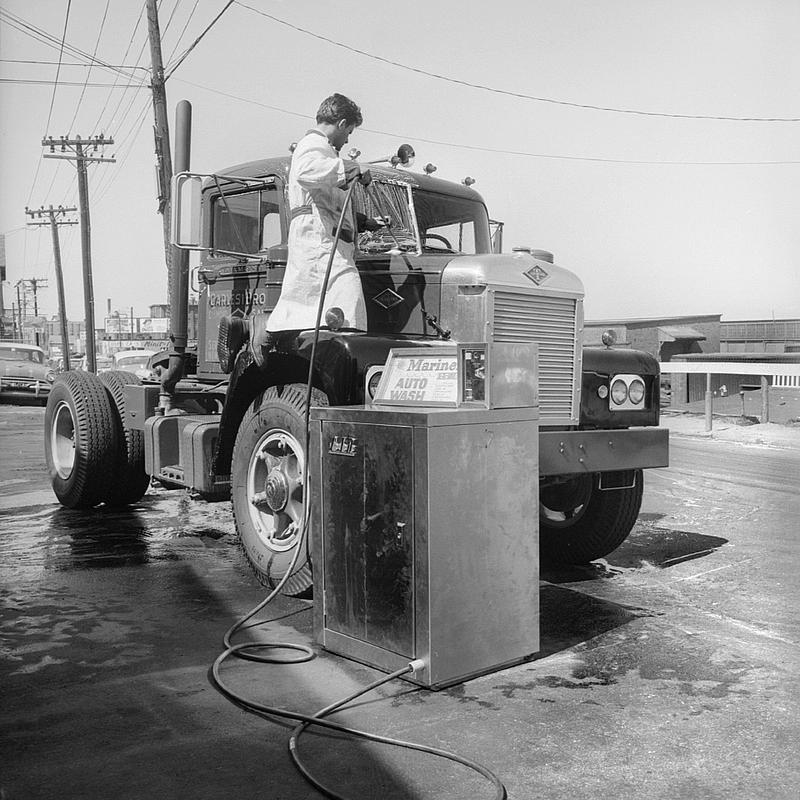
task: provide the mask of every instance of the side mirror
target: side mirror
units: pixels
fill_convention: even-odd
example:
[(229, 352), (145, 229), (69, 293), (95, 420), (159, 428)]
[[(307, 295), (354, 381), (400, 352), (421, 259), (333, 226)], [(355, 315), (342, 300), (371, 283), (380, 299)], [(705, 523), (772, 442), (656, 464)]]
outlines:
[(201, 199), (204, 176), (190, 173), (182, 172), (173, 176), (172, 181), (171, 204), (171, 243), (180, 249), (195, 250), (204, 250), (201, 241)]

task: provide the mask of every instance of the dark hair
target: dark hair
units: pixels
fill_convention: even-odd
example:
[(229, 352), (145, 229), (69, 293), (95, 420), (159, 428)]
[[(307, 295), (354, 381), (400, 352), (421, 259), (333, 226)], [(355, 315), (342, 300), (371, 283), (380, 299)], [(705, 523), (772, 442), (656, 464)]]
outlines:
[(342, 94), (335, 93), (323, 101), (318, 110), (316, 116), (316, 122), (319, 124), (324, 123), (335, 124), (344, 119), (348, 125), (352, 125), (361, 126), (363, 119), (359, 106), (354, 102)]

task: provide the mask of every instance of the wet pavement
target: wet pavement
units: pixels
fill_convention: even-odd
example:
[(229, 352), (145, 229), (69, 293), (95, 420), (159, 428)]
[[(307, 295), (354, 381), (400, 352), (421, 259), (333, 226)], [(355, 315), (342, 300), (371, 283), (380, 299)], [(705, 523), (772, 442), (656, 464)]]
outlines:
[[(543, 566), (541, 577), (541, 651), (532, 661), (435, 693), (397, 681), (380, 688), (336, 717), (368, 731), (447, 748), (484, 763), (502, 778), (511, 798), (794, 798), (800, 775), (800, 621), (797, 615), (800, 450), (706, 439), (686, 429), (672, 440), (672, 467), (648, 474), (642, 515), (631, 538), (609, 557), (582, 568)], [(0, 798), (319, 798), (292, 767), (286, 745), (291, 724), (246, 713), (214, 691), (207, 676), (227, 627), (265, 595), (236, 550), (229, 503), (211, 504), (152, 488), (136, 508), (123, 512), (61, 510), (49, 489), (42, 462), (42, 409), (0, 406)], [(344, 796), (352, 798), (491, 798), (486, 782), (463, 768), (428, 756), (325, 734), (304, 735), (300, 747), (317, 774)], [(290, 667), (235, 662), (224, 667), (225, 678), (245, 694), (272, 705), (311, 713), (377, 678), (377, 671), (323, 652), (312, 663)], [(277, 621), (250, 634), (260, 639), (310, 643), (310, 602), (280, 598), (264, 613)]]

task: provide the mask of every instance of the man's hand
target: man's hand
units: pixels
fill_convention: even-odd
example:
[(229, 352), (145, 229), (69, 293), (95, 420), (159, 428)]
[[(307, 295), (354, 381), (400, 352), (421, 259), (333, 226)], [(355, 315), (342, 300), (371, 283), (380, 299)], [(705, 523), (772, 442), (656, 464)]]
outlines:
[(357, 162), (346, 160), (344, 162), (345, 182), (348, 186), (356, 179), (361, 179), (362, 173), (361, 167)]

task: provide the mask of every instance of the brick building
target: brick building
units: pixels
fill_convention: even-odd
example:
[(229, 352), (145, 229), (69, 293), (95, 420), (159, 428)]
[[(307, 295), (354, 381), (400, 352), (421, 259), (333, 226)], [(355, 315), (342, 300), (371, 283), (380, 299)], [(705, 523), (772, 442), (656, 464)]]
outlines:
[(585, 321), (585, 345), (600, 345), (602, 333), (610, 328), (617, 334), (617, 347), (625, 347), (648, 352), (663, 362), (669, 361), (675, 355), (698, 353), (715, 353), (720, 351), (721, 314), (676, 316), (654, 318), (589, 320)]

